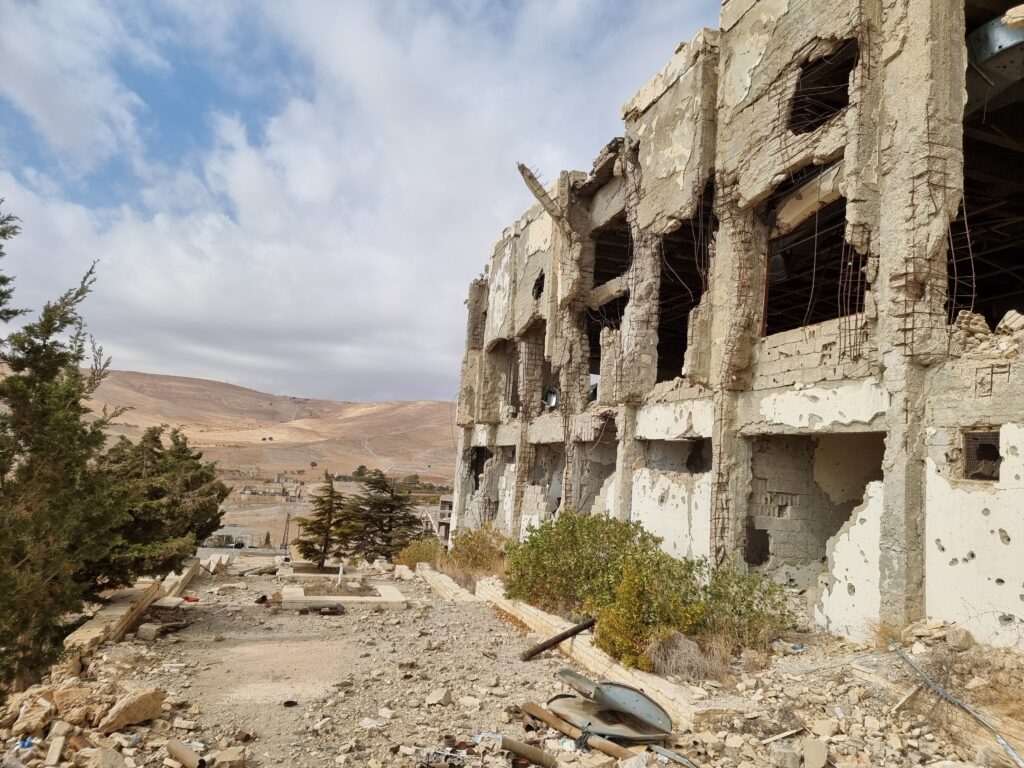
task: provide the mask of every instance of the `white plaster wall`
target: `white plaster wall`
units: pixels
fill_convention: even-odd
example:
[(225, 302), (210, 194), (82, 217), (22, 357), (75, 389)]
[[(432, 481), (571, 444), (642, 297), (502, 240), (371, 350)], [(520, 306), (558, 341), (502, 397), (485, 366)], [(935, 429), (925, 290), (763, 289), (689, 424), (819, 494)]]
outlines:
[(520, 540), (525, 539), (529, 534), (531, 529), (537, 528), (542, 521), (548, 517), (546, 512), (547, 500), (547, 488), (535, 485), (529, 485), (524, 488), (521, 512), (521, 529), (519, 533)]
[(636, 435), (638, 439), (649, 440), (674, 440), (683, 438), (708, 437), (713, 436), (714, 406), (712, 399), (700, 399), (668, 403), (647, 404), (638, 410), (636, 424)]
[(811, 431), (826, 430), (838, 425), (868, 424), (878, 416), (884, 413), (888, 405), (889, 395), (874, 379), (864, 379), (831, 387), (820, 386), (803, 389), (789, 389), (755, 395), (759, 397), (758, 416), (760, 420), (770, 425)]
[(484, 341), (487, 346), (499, 338), (508, 338), (512, 337), (513, 305), (513, 270), (515, 266), (514, 252), (512, 242), (507, 240), (499, 243), (490, 262), (488, 278), (488, 312), (485, 327)]
[(647, 530), (663, 538), (662, 549), (676, 558), (695, 558), (710, 556), (710, 524), (712, 473), (694, 475), (646, 469), (634, 470), (631, 505), (631, 520), (640, 522)]
[(828, 543), (829, 559), (828, 583), (824, 587), (821, 604), (815, 607), (815, 624), (822, 629), (862, 642), (870, 640), (881, 609), (879, 562), (881, 541), (881, 521), (884, 505), (883, 485), (881, 481), (873, 481), (865, 488), (863, 504), (854, 509), (850, 519)]
[(1024, 478), (1024, 424), (1004, 424), (1000, 431), (1002, 461), (999, 481), (994, 483), (967, 481), (952, 483), (941, 475), (933, 458), (927, 459), (925, 544), (926, 558), (926, 609), (929, 617), (958, 623), (968, 628), (978, 640), (994, 645), (1024, 647)]
[(511, 536), (517, 533), (512, 530), (512, 524), (514, 516), (516, 466), (513, 462), (505, 467), (498, 481), (498, 505), (497, 524), (500, 530)]

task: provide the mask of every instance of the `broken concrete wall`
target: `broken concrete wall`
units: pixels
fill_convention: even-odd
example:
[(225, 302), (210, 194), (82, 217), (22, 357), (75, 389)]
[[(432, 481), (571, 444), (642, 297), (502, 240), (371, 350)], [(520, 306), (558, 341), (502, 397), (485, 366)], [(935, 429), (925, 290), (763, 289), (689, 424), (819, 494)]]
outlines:
[[(959, 593), (941, 588), (952, 557), (934, 558), (933, 526), (960, 537), (954, 504), (1002, 515), (1019, 489), (1003, 474), (997, 483), (970, 484), (956, 474), (964, 428), (995, 427), (1005, 442), (1019, 423), (1024, 397), (1014, 366), (1024, 347), (1005, 334), (986, 340), (975, 318), (948, 326), (946, 249), (964, 190), (965, 17), (963, 3), (920, 0), (880, 3), (840, 0), (726, 0), (719, 32), (702, 31), (624, 106), (625, 135), (600, 151), (589, 174), (563, 172), (548, 192), (553, 204), (533, 207), (504, 233), (470, 302), (471, 325), (485, 324), (483, 345), (468, 338), (458, 413), (460, 426), (490, 425), (488, 446), (515, 446), (519, 460), (505, 463), (480, 500), (514, 536), (553, 513), (559, 503), (645, 524), (663, 536), (673, 555), (747, 556), (762, 543), (776, 577), (808, 588), (819, 623), (841, 633), (859, 634), (871, 616), (898, 627), (925, 614), (971, 621), (1002, 643), (1009, 635), (1002, 623), (967, 616), (969, 599), (1000, 616), (1016, 606), (983, 591), (1024, 581), (998, 558), (1018, 542), (1007, 513), (1000, 526), (961, 532), (975, 554)], [(675, 339), (661, 339), (667, 245), (710, 206), (715, 218), (695, 303)], [(793, 263), (786, 248), (809, 232), (818, 258), (817, 218), (829, 221), (840, 275), (827, 286), (837, 302), (810, 319), (821, 284), (779, 290)], [(474, 494), (461, 465), (482, 437), (470, 429), (461, 436), (456, 508)], [(507, 397), (509, 344), (517, 361), (519, 408)], [(708, 472), (687, 465), (697, 444), (712, 454)], [(660, 340), (686, 356), (659, 366)], [(832, 78), (829, 98), (814, 106), (822, 73)], [(614, 444), (598, 436), (604, 419), (615, 422)], [(600, 376), (595, 399), (588, 397), (592, 371)], [(995, 570), (980, 556), (996, 548)]]
[(854, 509), (849, 519), (827, 545), (827, 570), (822, 576), (822, 601), (814, 609), (815, 623), (821, 628), (869, 644), (876, 636), (881, 604), (879, 569), (879, 556), (881, 549), (881, 523), (884, 490), (881, 481), (871, 481), (863, 491), (863, 502)]
[(643, 468), (634, 471), (632, 481), (631, 519), (641, 523), (645, 529), (663, 538), (662, 549), (674, 557), (683, 558), (706, 557), (710, 555), (710, 508), (712, 477), (710, 473), (694, 473)]

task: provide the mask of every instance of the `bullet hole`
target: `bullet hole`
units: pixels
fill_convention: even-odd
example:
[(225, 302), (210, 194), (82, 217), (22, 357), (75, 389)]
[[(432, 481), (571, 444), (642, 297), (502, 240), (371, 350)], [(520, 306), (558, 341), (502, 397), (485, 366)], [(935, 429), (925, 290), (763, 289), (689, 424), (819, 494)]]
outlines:
[(1005, 584), (1005, 580), (1001, 578), (997, 578), (995, 581), (996, 585), (997, 585), (1001, 586)]
[(973, 560), (977, 557), (973, 551), (969, 551), (966, 557), (966, 560)]
[(1014, 624), (1015, 617), (1009, 614), (1001, 614), (998, 619), (999, 623), (1004, 626), (1008, 626)]
[(959, 559), (954, 557), (950, 560), (949, 565), (951, 566), (955, 566), (959, 563)]
[(1007, 532), (1003, 529), (999, 529), (999, 536), (1001, 541), (1005, 546), (1011, 543), (1011, 539)]
[(935, 543), (939, 551), (944, 553), (946, 551), (940, 539), (935, 539)]
[(985, 516), (989, 516), (990, 514), (990, 509), (988, 508), (983, 508), (982, 511), (982, 515)]
[(847, 589), (848, 595), (853, 596), (855, 595), (856, 591), (854, 584), (850, 583), (847, 585)]

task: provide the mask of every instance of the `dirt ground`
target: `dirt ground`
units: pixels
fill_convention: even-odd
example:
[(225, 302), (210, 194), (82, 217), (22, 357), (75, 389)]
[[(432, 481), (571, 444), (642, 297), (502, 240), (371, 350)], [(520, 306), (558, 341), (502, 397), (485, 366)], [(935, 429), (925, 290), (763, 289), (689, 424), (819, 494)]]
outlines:
[[(187, 740), (204, 755), (244, 744), (247, 766), (414, 766), (444, 764), (433, 750), (491, 732), (533, 742), (558, 755), (559, 765), (605, 768), (609, 759), (579, 749), (552, 731), (526, 733), (518, 706), (526, 702), (542, 703), (566, 689), (555, 681), (554, 672), (570, 664), (549, 652), (526, 664), (518, 654), (540, 638), (499, 617), (486, 602), (443, 602), (418, 576), (409, 582), (378, 573), (364, 573), (366, 583), (396, 586), (409, 600), (404, 611), (353, 607), (340, 617), (283, 610), (273, 604), (273, 595), (284, 587), (311, 583), (302, 577), (243, 576), (240, 572), (271, 559), (244, 555), (219, 576), (201, 575), (188, 590), (200, 599), (189, 608), (151, 609), (145, 622), (189, 625), (149, 643), (134, 638), (101, 647), (88, 666), (89, 686), (110, 705), (128, 690), (156, 687), (168, 692), (162, 715), (145, 726), (124, 733), (102, 736), (86, 727), (84, 732), (97, 747), (122, 749), (127, 768), (160, 764), (169, 735)], [(704, 768), (840, 768), (968, 765), (1007, 766), (1005, 752), (959, 710), (941, 703), (895, 653), (816, 633), (795, 633), (773, 644), (772, 654), (744, 652), (718, 680), (673, 680), (689, 690), (693, 702), (716, 714), (692, 733), (678, 727), (670, 745)], [(1024, 658), (979, 645), (958, 628), (922, 624), (906, 629), (901, 640), (930, 675), (994, 719), (1012, 743), (1024, 743), (1018, 699), (1024, 677)], [(453, 762), (459, 765), (510, 765), (508, 758), (495, 755), (482, 762)]]
[[(192, 625), (153, 643), (127, 642), (109, 647), (103, 673), (167, 689), (170, 700), (189, 702), (187, 717), (197, 723), (189, 738), (209, 746), (232, 738), (240, 730), (256, 737), (248, 746), (248, 765), (415, 765), (413, 758), (390, 753), (397, 746), (439, 747), (446, 735), (464, 741), (481, 732), (502, 732), (524, 738), (522, 727), (512, 713), (511, 705), (528, 700), (542, 703), (559, 690), (553, 673), (565, 665), (563, 659), (550, 657), (523, 664), (517, 657), (527, 642), (522, 632), (499, 619), (484, 603), (442, 603), (420, 582), (394, 582), (410, 600), (408, 610), (379, 612), (356, 608), (341, 616), (305, 615), (256, 605), (255, 598), (281, 588), (275, 577), (256, 577), (218, 596), (207, 591), (215, 584), (242, 581), (231, 576), (204, 577), (191, 585), (201, 600), (186, 614)], [(427, 707), (426, 698), (438, 688), (450, 691), (451, 705)]]

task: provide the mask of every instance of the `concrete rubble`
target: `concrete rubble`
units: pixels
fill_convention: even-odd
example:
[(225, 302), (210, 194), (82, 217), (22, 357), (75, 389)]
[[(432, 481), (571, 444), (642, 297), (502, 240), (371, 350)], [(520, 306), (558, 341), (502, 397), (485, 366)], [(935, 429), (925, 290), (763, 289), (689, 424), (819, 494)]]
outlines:
[[(530, 662), (519, 661), (520, 652), (540, 639), (501, 621), (486, 601), (441, 600), (421, 575), (394, 577), (383, 573), (368, 575), (375, 583), (400, 585), (410, 606), (400, 614), (371, 607), (337, 616), (306, 615), (255, 602), (255, 596), (280, 590), (288, 577), (255, 576), (233, 591), (208, 592), (188, 611), (187, 627), (145, 642), (130, 634), (124, 642), (103, 644), (79, 676), (54, 675), (39, 685), (10, 697), (0, 715), (0, 730), (5, 766), (181, 766), (168, 752), (168, 742), (175, 739), (210, 766), (323, 766), (510, 765), (494, 734), (524, 742), (552, 754), (560, 765), (591, 767), (634, 764), (578, 748), (573, 740), (536, 722), (526, 731), (520, 705), (568, 691), (553, 675), (566, 663), (551, 650)], [(823, 634), (808, 633), (775, 643), (772, 654), (745, 652), (720, 680), (678, 680), (702, 703), (745, 701), (743, 710), (725, 706), (717, 723), (694, 732), (676, 731), (668, 746), (703, 768), (759, 768), (763, 766), (874, 766), (894, 768), (917, 765), (1001, 766), (999, 748), (937, 708), (934, 696), (919, 690), (919, 679), (891, 653)], [(981, 645), (964, 628), (933, 622), (911, 625), (899, 640), (945, 685), (988, 714), (1003, 712), (1005, 693), (1024, 687), (1024, 662), (1018, 654)], [(181, 622), (182, 609), (151, 609), (144, 621), (173, 626)], [(1023, 736), (1019, 724), (1001, 722), (1010, 741)], [(636, 765), (655, 765), (652, 755), (636, 757)]]

